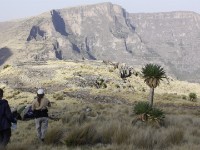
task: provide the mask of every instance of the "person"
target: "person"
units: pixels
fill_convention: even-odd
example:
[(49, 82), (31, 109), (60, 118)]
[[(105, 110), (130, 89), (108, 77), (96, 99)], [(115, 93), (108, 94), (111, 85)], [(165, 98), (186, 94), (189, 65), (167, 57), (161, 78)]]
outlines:
[(11, 110), (7, 100), (3, 99), (3, 93), (4, 93), (3, 89), (0, 88), (0, 146), (1, 148), (5, 148), (9, 141), (10, 141), (11, 133), (11, 123), (17, 123), (17, 121), (13, 116), (11, 112)]
[(48, 127), (48, 107), (50, 107), (51, 106), (50, 101), (46, 98), (44, 97), (45, 93), (44, 94), (44, 89), (38, 89), (37, 94), (37, 98), (33, 101), (32, 106), (32, 110), (34, 114), (36, 127), (37, 135), (39, 139), (43, 142), (44, 142), (45, 135)]

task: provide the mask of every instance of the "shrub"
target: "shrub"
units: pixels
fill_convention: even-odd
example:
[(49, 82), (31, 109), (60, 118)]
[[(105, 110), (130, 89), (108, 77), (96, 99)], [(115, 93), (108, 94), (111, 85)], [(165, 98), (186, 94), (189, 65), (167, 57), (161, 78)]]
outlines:
[(120, 88), (120, 85), (119, 84), (115, 84), (116, 89), (117, 88)]
[(113, 72), (115, 71), (111, 68), (109, 68), (109, 72)]
[(151, 121), (159, 123), (161, 125), (162, 122), (165, 116), (163, 111), (157, 108), (151, 108), (149, 104), (150, 103), (144, 102), (140, 102), (136, 104), (134, 108), (134, 110), (135, 114), (140, 115), (137, 119), (138, 121), (138, 119), (144, 121)]
[(182, 99), (186, 100), (188, 98), (184, 95), (183, 94)]
[(53, 95), (53, 98), (56, 100), (64, 100), (64, 95), (61, 93), (57, 93)]
[(15, 96), (21, 93), (20, 92), (20, 91), (17, 90), (13, 92), (13, 96)]
[(197, 97), (196, 93), (189, 93), (189, 99), (190, 101), (194, 101), (198, 98)]
[(131, 70), (128, 66), (123, 66), (125, 67), (122, 67), (119, 69), (120, 75), (121, 78), (124, 79), (131, 76), (132, 75)]
[(153, 121), (158, 121), (158, 122), (162, 121), (165, 117), (164, 112), (160, 109), (156, 108), (152, 108), (152, 109), (149, 113), (150, 117), (148, 118)]
[(100, 78), (99, 77), (96, 81), (96, 87), (99, 88), (107, 88), (107, 86), (104, 79)]
[(11, 66), (12, 65), (8, 65), (8, 64), (4, 66), (3, 69), (5, 69)]
[(138, 102), (134, 107), (134, 113), (138, 115), (142, 114), (146, 114), (150, 112), (149, 111), (151, 110), (151, 108), (149, 104), (150, 103), (144, 102)]

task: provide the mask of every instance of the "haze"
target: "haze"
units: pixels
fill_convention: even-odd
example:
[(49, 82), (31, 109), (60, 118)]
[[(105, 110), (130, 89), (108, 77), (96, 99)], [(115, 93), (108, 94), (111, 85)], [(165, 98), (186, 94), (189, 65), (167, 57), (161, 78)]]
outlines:
[(110, 0), (106, 1), (98, 0), (75, 0), (71, 1), (63, 0), (0, 0), (0, 22), (16, 19), (23, 18), (40, 14), (47, 11), (54, 9), (58, 9), (63, 8), (75, 6), (92, 4), (105, 2), (109, 2), (120, 5), (124, 8), (129, 12), (135, 13), (144, 12), (158, 12), (179, 11), (193, 11), (199, 13), (200, 13), (200, 1), (198, 0), (138, 0)]

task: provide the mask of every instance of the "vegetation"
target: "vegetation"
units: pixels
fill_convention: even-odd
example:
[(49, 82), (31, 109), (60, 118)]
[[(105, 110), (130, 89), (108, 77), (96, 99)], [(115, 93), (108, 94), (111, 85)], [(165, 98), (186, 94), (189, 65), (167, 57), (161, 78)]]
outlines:
[(4, 65), (3, 69), (5, 69), (11, 66), (12, 65), (6, 64), (8, 65)]
[(167, 78), (166, 75), (166, 74), (164, 70), (161, 66), (154, 64), (147, 64), (146, 66), (142, 68), (142, 72), (144, 80), (144, 81), (150, 88), (149, 103), (151, 108), (153, 106), (154, 90), (158, 85), (159, 87), (160, 82), (163, 78)]
[[(191, 83), (174, 80), (171, 84), (161, 84), (154, 95), (156, 100), (152, 108), (148, 102), (140, 102), (148, 96), (147, 87), (140, 73), (138, 73), (125, 81), (121, 79), (117, 70), (109, 72), (108, 68), (113, 66), (107, 65), (102, 65), (96, 62), (92, 65), (87, 62), (78, 62), (52, 61), (47, 64), (38, 66), (32, 66), (33, 64), (25, 68), (31, 68), (30, 74), (26, 74), (22, 69), (23, 67), (12, 66), (12, 69), (1, 70), (0, 76), (2, 80), (0, 85), (5, 91), (5, 95), (11, 107), (22, 104), (30, 104), (35, 96), (34, 89), (36, 81), (47, 87), (48, 92), (46, 95), (52, 103), (52, 107), (49, 110), (49, 115), (61, 119), (57, 120), (49, 120), (49, 127), (45, 138), (45, 142), (41, 143), (37, 138), (34, 120), (24, 121), (18, 121), (18, 128), (12, 132), (11, 140), (6, 150), (24, 150), (28, 149), (49, 150), (47, 149), (60, 150), (68, 149), (73, 150), (80, 150), (84, 149), (93, 150), (109, 150), (113, 149), (118, 150), (124, 149), (151, 150), (185, 150), (190, 149), (195, 150), (199, 150), (200, 144), (199, 140), (200, 136), (199, 128), (200, 124), (199, 117), (200, 113), (199, 109), (200, 101), (194, 102), (183, 100), (185, 92), (192, 91), (198, 96), (200, 93), (199, 85)], [(15, 83), (19, 81), (23, 83), (21, 90), (17, 83), (17, 89), (12, 89), (11, 83)], [(134, 123), (132, 121), (138, 118), (141, 120)], [(105, 83), (107, 88), (101, 86)], [(37, 75), (41, 75), (39, 81)], [(48, 79), (49, 75), (51, 75), (51, 80)]]
[(131, 76), (132, 75), (131, 70), (128, 66), (124, 66), (119, 69), (120, 72), (120, 76), (123, 80), (124, 79)]
[(64, 96), (63, 93), (55, 93), (53, 96), (54, 99), (57, 100), (64, 100)]
[(104, 79), (100, 78), (99, 77), (96, 81), (96, 87), (99, 88), (107, 88), (107, 86)]
[[(147, 124), (139, 123), (132, 125), (130, 121), (134, 116), (126, 111), (131, 112), (132, 106), (111, 104), (102, 104), (103, 108), (98, 106), (100, 104), (67, 104), (65, 113), (61, 116), (64, 118), (68, 113), (68, 121), (55, 121), (49, 120), (49, 126), (45, 140), (46, 141), (42, 144), (37, 140), (34, 123), (34, 120), (26, 121), (19, 121), (17, 130), (13, 132), (11, 140), (8, 146), (8, 150), (32, 149), (46, 150), (49, 149), (61, 150), (68, 149), (76, 150), (87, 149), (99, 150), (118, 149), (139, 149), (137, 150), (147, 149), (164, 150), (171, 149), (175, 150), (178, 146), (179, 149), (187, 150), (190, 145), (192, 150), (198, 150), (200, 144), (199, 140), (200, 136), (199, 128), (200, 122), (199, 117), (194, 115), (195, 110), (187, 109), (187, 114), (183, 115), (184, 109), (178, 109), (178, 113), (173, 111), (173, 108), (168, 107), (164, 108), (167, 113), (165, 120), (165, 127), (153, 126)], [(80, 124), (77, 119), (80, 118), (83, 109), (88, 107), (91, 107), (94, 113), (98, 112), (98, 116), (89, 117), (89, 114), (85, 114), (88, 119), (83, 123)], [(64, 101), (56, 101), (60, 103)], [(56, 107), (55, 110), (59, 111)], [(135, 118), (138, 115), (134, 115)], [(74, 114), (76, 115), (69, 115)]]
[(148, 121), (160, 123), (163, 122), (164, 116), (165, 118), (164, 112), (160, 109), (156, 108), (152, 108), (149, 104), (150, 103), (144, 102), (138, 102), (134, 107), (134, 113), (137, 115), (139, 115), (139, 119), (138, 117), (137, 120), (140, 119), (138, 120), (144, 121)]
[(188, 98), (184, 95), (183, 94), (182, 99), (186, 100)]
[(149, 121), (159, 123), (161, 126), (162, 124), (164, 120), (162, 120), (166, 117), (165, 116), (164, 112), (160, 109), (156, 108), (151, 108), (153, 109), (149, 112), (148, 119)]
[(196, 93), (189, 93), (189, 99), (190, 101), (194, 101), (198, 98), (197, 97)]
[(134, 107), (134, 113), (138, 115), (143, 114), (147, 114), (151, 111), (151, 107), (150, 107), (149, 103), (145, 102), (138, 102)]

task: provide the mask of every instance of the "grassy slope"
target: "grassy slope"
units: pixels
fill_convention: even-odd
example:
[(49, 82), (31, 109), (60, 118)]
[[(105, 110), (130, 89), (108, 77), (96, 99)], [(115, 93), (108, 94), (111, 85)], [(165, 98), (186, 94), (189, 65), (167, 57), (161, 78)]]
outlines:
[[(183, 98), (183, 94), (187, 97), (190, 92), (195, 92), (199, 98), (200, 95), (200, 88), (199, 84), (189, 83), (181, 81), (170, 80), (170, 84), (165, 81), (156, 89), (155, 100), (155, 105), (163, 109), (166, 113), (166, 124), (164, 128), (157, 128), (141, 124), (134, 126), (130, 124), (135, 115), (131, 112), (135, 101), (146, 100), (148, 95), (148, 87), (144, 84), (143, 79), (138, 76), (132, 76), (125, 82), (118, 76), (118, 69), (114, 69), (113, 65), (106, 65), (100, 62), (78, 62), (50, 61), (45, 64), (37, 65), (12, 66), (0, 71), (0, 80), (8, 80), (8, 82), (15, 83), (14, 81), (23, 82), (27, 89), (39, 86), (45, 87), (48, 90), (46, 96), (52, 101), (52, 107), (49, 111), (50, 114), (57, 115), (62, 118), (60, 121), (50, 121), (49, 128), (47, 135), (46, 141), (43, 145), (37, 141), (34, 120), (28, 121), (19, 121), (17, 130), (13, 132), (12, 139), (8, 149), (26, 149), (31, 146), (33, 149), (38, 146), (38, 149), (71, 149), (66, 147), (65, 144), (74, 143), (80, 146), (80, 141), (74, 141), (74, 139), (79, 139), (83, 141), (86, 139), (85, 143), (92, 144), (88, 147), (84, 146), (73, 147), (72, 149), (125, 149), (162, 149), (176, 149), (180, 148), (187, 149), (192, 145), (192, 149), (197, 149), (200, 145), (199, 141), (200, 133), (198, 132), (200, 124), (198, 117), (200, 113), (198, 109), (200, 105), (199, 99), (195, 103)], [(1, 83), (0, 87), (5, 89), (5, 97), (13, 107), (17, 105), (31, 103), (35, 94), (34, 92), (28, 92), (22, 91), (12, 86)], [(107, 88), (98, 89), (93, 86), (88, 85), (81, 87), (78, 83), (84, 81), (88, 81), (88, 75), (90, 79), (99, 77), (106, 80)], [(99, 95), (101, 97), (110, 96), (113, 101), (105, 101), (97, 99), (93, 101), (89, 100)], [(31, 69), (44, 73), (38, 77), (38, 75), (30, 77), (27, 71)], [(65, 93), (72, 93), (74, 92), (76, 96), (80, 92), (90, 93), (85, 96), (84, 94), (79, 97), (66, 95)], [(128, 103), (119, 103), (115, 103), (116, 98), (118, 100), (124, 100)], [(89, 112), (85, 111), (88, 107), (92, 109)], [(96, 132), (95, 137), (91, 132)], [(78, 136), (82, 133), (82, 137)], [(35, 143), (34, 147), (31, 143)], [(74, 79), (79, 79), (78, 82)]]

